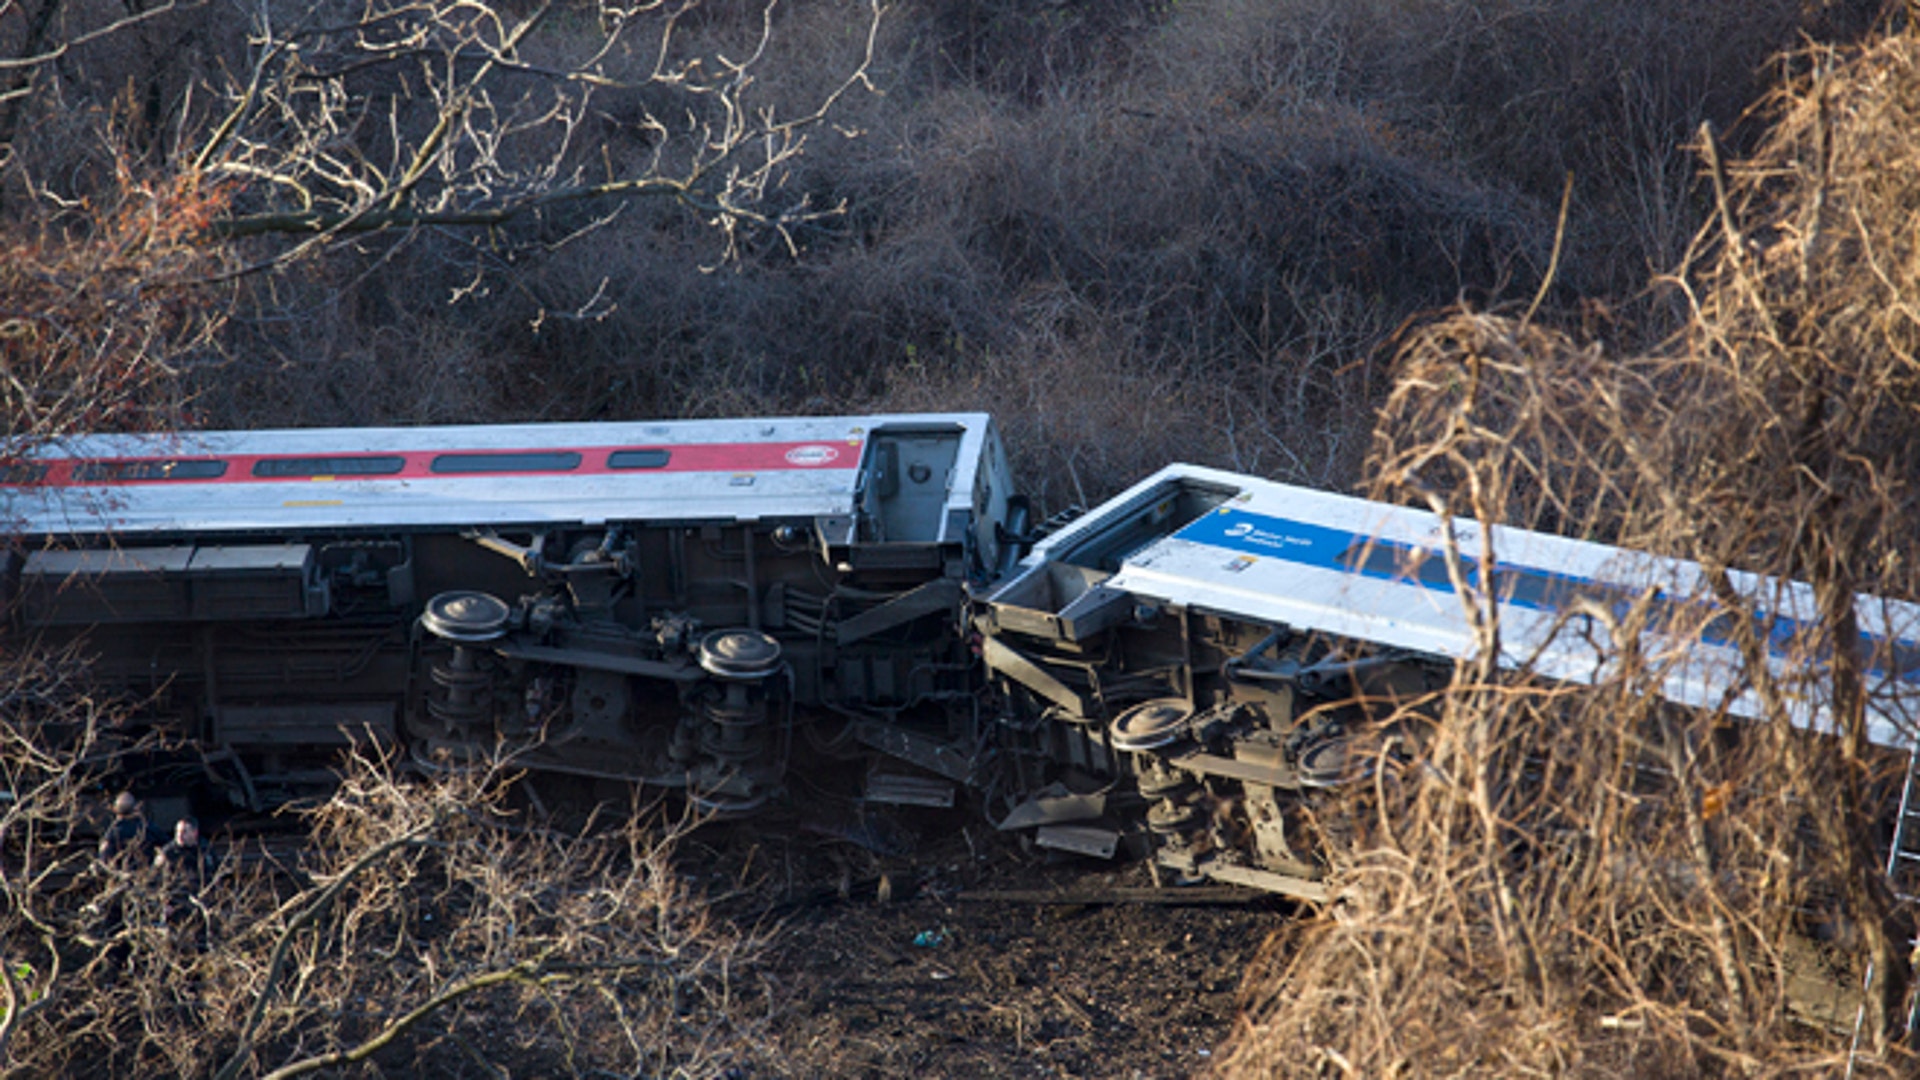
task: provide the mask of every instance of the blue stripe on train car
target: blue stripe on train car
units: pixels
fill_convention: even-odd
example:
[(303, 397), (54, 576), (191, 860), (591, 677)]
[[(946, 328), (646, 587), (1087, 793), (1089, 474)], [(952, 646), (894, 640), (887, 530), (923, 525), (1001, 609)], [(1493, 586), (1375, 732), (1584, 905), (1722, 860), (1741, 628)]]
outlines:
[[(1173, 535), (1176, 539), (1326, 570), (1343, 571), (1438, 591), (1454, 591), (1444, 556), (1417, 545), (1226, 507), (1197, 519)], [(1646, 590), (1547, 569), (1495, 562), (1492, 586), (1503, 605), (1552, 614), (1565, 610), (1576, 598), (1584, 598), (1624, 616)], [(1920, 683), (1920, 644), (1899, 638), (1889, 650), (1880, 636), (1861, 632), (1862, 654), (1872, 658), (1868, 676), (1886, 677), (1889, 657), (1902, 682)], [(1754, 615), (1765, 630), (1767, 655), (1775, 659), (1790, 659), (1792, 643), (1803, 627), (1793, 618), (1756, 609)], [(1656, 589), (1650, 599), (1649, 625), (1670, 625), (1693, 601), (1673, 601)], [(1711, 620), (1697, 632), (1705, 645), (1732, 649), (1735, 643), (1724, 618)], [(1484, 585), (1478, 561), (1469, 555), (1459, 558), (1460, 573), (1471, 585)]]
[(1327, 569), (1351, 569), (1338, 562), (1339, 556), (1363, 538), (1352, 532), (1230, 508), (1222, 508), (1198, 518), (1174, 534), (1174, 538), (1249, 554), (1275, 557), (1291, 562)]

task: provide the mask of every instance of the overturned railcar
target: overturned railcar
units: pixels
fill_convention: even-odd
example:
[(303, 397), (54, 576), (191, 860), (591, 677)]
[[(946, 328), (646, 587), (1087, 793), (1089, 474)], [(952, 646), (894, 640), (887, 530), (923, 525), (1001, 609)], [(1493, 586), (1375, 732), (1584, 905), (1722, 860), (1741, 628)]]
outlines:
[[(1495, 643), (1498, 665), (1573, 684), (1607, 678), (1627, 641), (1662, 674), (1666, 699), (1752, 719), (1766, 715), (1730, 633), (1731, 618), (1698, 565), (1597, 544), (1469, 521), (1192, 466), (1170, 466), (1046, 539), (986, 596), (977, 617), (985, 663), (1002, 704), (1002, 747), (1012, 788), (1026, 797), (1007, 824), (1032, 830), (1043, 845), (1104, 854), (1130, 843), (1172, 874), (1254, 886), (1309, 899), (1324, 898), (1310, 807), (1327, 789), (1352, 781), (1385, 755), (1415, 755), (1419, 718), (1460, 661)], [(1920, 714), (1920, 605), (1859, 597), (1860, 651), (1872, 676), (1866, 717), (1872, 743), (1906, 752)], [(1820, 664), (1803, 634), (1817, 609), (1808, 586), (1732, 572), (1724, 586), (1751, 608), (1780, 686), (1802, 688)], [(1790, 692), (1791, 722), (1818, 731), (1831, 722), (1819, 695)], [(1920, 864), (1920, 829), (1895, 828), (1889, 869)], [(1912, 757), (1896, 824), (1920, 819)]]
[(673, 422), (261, 431), (67, 439), (6, 467), (1, 515), (17, 542), (2, 558), (10, 632), (50, 645), (83, 637), (98, 681), (146, 697), (190, 739), (237, 755), (262, 791), (293, 790), (349, 739), (399, 742), (427, 765), (509, 752), (525, 767), (682, 788), (713, 814), (747, 814), (781, 786), (801, 712), (845, 746), (873, 746), (952, 780), (967, 780), (978, 745), (977, 666), (960, 623), (966, 591), (1000, 572), (1023, 520), (994, 423), (981, 413)]

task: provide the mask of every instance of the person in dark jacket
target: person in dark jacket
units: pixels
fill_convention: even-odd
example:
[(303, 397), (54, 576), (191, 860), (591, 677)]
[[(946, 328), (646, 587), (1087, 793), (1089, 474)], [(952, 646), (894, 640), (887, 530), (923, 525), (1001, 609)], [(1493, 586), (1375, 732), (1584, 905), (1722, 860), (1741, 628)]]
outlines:
[(173, 838), (156, 852), (153, 863), (165, 891), (164, 923), (180, 941), (195, 949), (205, 949), (212, 936), (212, 920), (200, 898), (216, 871), (216, 861), (210, 846), (202, 842), (197, 822), (190, 816), (176, 822)]
[(189, 816), (177, 821), (173, 838), (160, 848), (153, 860), (154, 867), (162, 872), (163, 878), (172, 890), (198, 895), (212, 877), (215, 867), (211, 850), (201, 839), (197, 821)]
[(114, 819), (102, 836), (98, 848), (98, 856), (103, 863), (127, 864), (129, 868), (143, 865), (156, 838), (138, 799), (128, 790), (116, 795), (113, 805)]
[(131, 791), (123, 791), (116, 796), (112, 804), (113, 819), (103, 833), (98, 844), (94, 879), (100, 891), (82, 910), (88, 921), (88, 932), (99, 942), (108, 943), (109, 970), (116, 970), (126, 961), (130, 947), (126, 942), (116, 940), (128, 925), (130, 899), (144, 890), (145, 870), (158, 837), (148, 821), (141, 803)]

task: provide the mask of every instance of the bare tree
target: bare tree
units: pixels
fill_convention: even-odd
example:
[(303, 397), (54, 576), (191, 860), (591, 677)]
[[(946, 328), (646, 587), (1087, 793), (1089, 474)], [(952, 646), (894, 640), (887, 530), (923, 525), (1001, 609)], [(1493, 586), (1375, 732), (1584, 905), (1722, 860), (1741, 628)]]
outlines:
[[(315, 309), (391, 263), (400, 247), (422, 237), (453, 240), (426, 250), (453, 261), (424, 274), (465, 296), (493, 274), (517, 280), (529, 245), (543, 252), (630, 213), (634, 201), (677, 206), (692, 232), (707, 231), (698, 259), (732, 255), (745, 237), (793, 245), (795, 227), (841, 208), (789, 182), (816, 136), (852, 134), (835, 120), (847, 96), (867, 86), (882, 14), (878, 0), (853, 0), (800, 13), (780, 3), (546, 0), (0, 0), (0, 413), (6, 417), (1, 459), (64, 431), (164, 429), (193, 424), (192, 398), (209, 384), (189, 376), (227, 363), (235, 315), (257, 328), (300, 325), (304, 341)], [(607, 274), (541, 306), (604, 314)], [(342, 253), (299, 282), (255, 273), (333, 251)], [(250, 364), (272, 364), (275, 340), (240, 342)]]
[(265, 1), (252, 4), (246, 76), (213, 88), (225, 103), (186, 166), (247, 188), (235, 214), (213, 223), (215, 236), (236, 237), (269, 233), (323, 236), (423, 225), (486, 226), (584, 201), (654, 196), (678, 200), (724, 231), (748, 224), (780, 230), (832, 209), (778, 191), (782, 176), (843, 95), (865, 82), (882, 9), (872, 1), (859, 28), (864, 43), (856, 67), (790, 114), (758, 86), (779, 16), (777, 0), (761, 9), (755, 27), (735, 41), (694, 40), (695, 3), (652, 0), (625, 6), (542, 3), (520, 16), (504, 5), (452, 0), (358, 3), (319, 2), (294, 11)]
[[(101, 127), (143, 149), (147, 168), (199, 177), (231, 195), (232, 210), (207, 223), (214, 239), (284, 234), (296, 242), (276, 259), (307, 252), (334, 236), (432, 225), (481, 227), (576, 204), (643, 197), (672, 198), (729, 235), (745, 224), (780, 231), (835, 208), (780, 190), (789, 169), (846, 94), (865, 85), (882, 13), (878, 0), (847, 8), (842, 47), (851, 67), (806, 87), (767, 80), (784, 13), (780, 3), (702, 7), (698, 0), (640, 0), (630, 3), (545, 0), (532, 6), (483, 0), (206, 0), (113, 8), (70, 0), (3, 0), (0, 11), (0, 134), (12, 187), (52, 201), (82, 196), (60, 167), (86, 151), (58, 138), (73, 114), (97, 110)], [(176, 61), (164, 75), (135, 61), (158, 53)], [(126, 91), (130, 65), (142, 85)], [(135, 98), (116, 111), (117, 94)]]

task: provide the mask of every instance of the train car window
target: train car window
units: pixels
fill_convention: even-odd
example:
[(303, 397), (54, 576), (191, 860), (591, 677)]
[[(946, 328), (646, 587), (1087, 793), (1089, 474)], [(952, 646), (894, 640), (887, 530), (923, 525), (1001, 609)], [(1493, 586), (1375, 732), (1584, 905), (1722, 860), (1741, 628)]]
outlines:
[(1562, 610), (1578, 597), (1588, 599), (1618, 614), (1626, 613), (1638, 598), (1638, 594), (1623, 587), (1527, 568), (1500, 568), (1494, 573), (1498, 594), (1507, 602), (1542, 610)]
[(613, 469), (654, 469), (666, 467), (670, 459), (670, 451), (663, 449), (614, 450), (608, 457), (607, 467)]
[(36, 485), (44, 480), (49, 470), (45, 463), (15, 462), (0, 465), (0, 484), (19, 486)]
[(1738, 624), (1736, 615), (1730, 611), (1712, 617), (1700, 630), (1700, 639), (1710, 644), (1722, 645), (1731, 643)]
[(76, 482), (163, 481), (200, 480), (218, 478), (225, 474), (228, 464), (223, 460), (200, 459), (146, 459), (119, 461), (84, 461), (75, 467), (73, 475)]
[[(1369, 576), (1411, 580), (1433, 587), (1452, 588), (1444, 556), (1379, 541), (1362, 541), (1347, 548), (1338, 558), (1343, 565)], [(1471, 576), (1473, 569), (1472, 560), (1463, 560), (1463, 570)]]
[(435, 457), (430, 468), (436, 474), (505, 473), (569, 471), (578, 468), (582, 460), (581, 453), (568, 451), (547, 451), (543, 452), (475, 453), (443, 454)]
[(269, 459), (257, 461), (252, 468), (253, 476), (267, 478), (299, 478), (319, 476), (380, 476), (397, 474), (405, 468), (405, 458), (397, 455), (367, 455), (363, 456), (334, 456)]
[[(1618, 612), (1625, 612), (1638, 597), (1636, 592), (1617, 586), (1525, 567), (1496, 567), (1493, 576), (1495, 595), (1503, 602), (1538, 610), (1555, 611), (1563, 609), (1576, 598), (1584, 597)], [(1452, 589), (1444, 555), (1382, 541), (1368, 541), (1349, 546), (1338, 559), (1346, 566), (1369, 576), (1412, 581), (1437, 589)], [(1478, 583), (1478, 561), (1470, 557), (1461, 557), (1461, 570), (1469, 583)]]
[[(1863, 635), (1868, 641), (1869, 655), (1875, 662), (1875, 674), (1890, 674), (1903, 680), (1910, 681), (1920, 677), (1920, 644), (1905, 639), (1897, 640), (1889, 646), (1882, 640)], [(1873, 648), (1879, 645), (1878, 656), (1873, 655)]]

